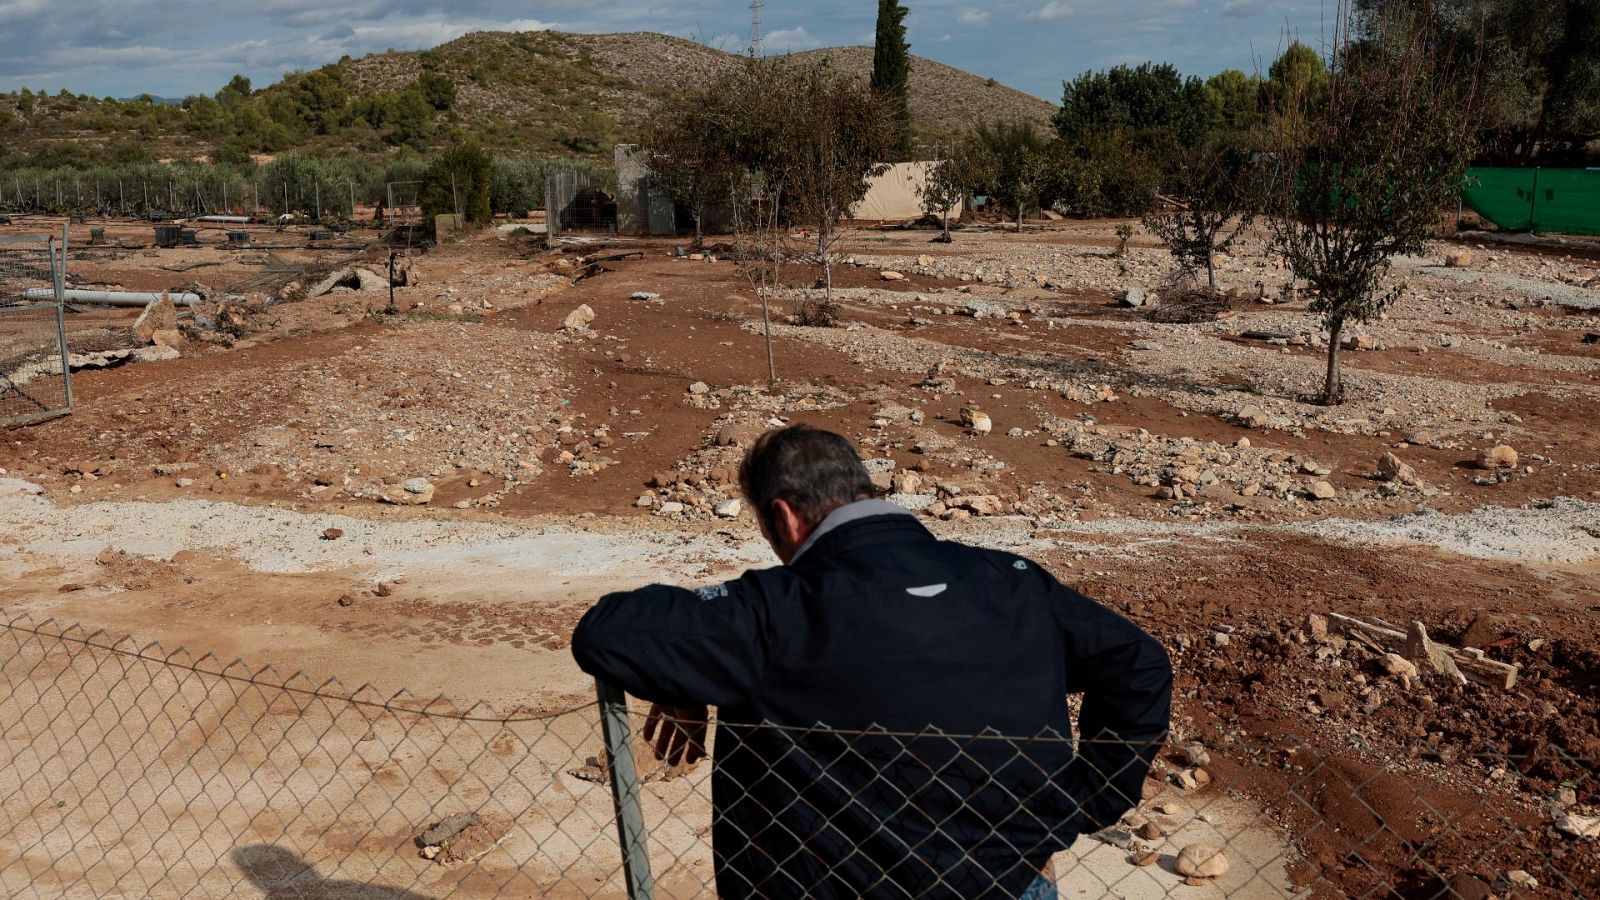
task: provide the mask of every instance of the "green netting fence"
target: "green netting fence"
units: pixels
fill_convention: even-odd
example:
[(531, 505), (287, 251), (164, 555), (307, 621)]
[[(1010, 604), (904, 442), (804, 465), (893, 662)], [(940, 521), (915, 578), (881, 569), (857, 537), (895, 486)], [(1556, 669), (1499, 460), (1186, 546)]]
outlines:
[(1476, 167), (1469, 169), (1462, 196), (1463, 204), (1503, 230), (1551, 232), (1570, 234), (1600, 235), (1600, 169)]

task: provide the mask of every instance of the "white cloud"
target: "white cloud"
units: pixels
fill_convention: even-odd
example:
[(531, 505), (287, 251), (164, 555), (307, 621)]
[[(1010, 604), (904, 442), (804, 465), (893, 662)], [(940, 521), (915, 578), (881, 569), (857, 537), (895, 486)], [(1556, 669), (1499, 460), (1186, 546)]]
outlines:
[(976, 26), (986, 24), (990, 19), (992, 15), (988, 12), (981, 9), (962, 9), (957, 15), (957, 21), (963, 25)]
[(803, 25), (792, 29), (781, 29), (768, 32), (764, 37), (764, 46), (770, 52), (781, 52), (814, 49), (821, 46), (819, 39), (809, 33)]
[(1019, 17), (1025, 21), (1047, 22), (1063, 20), (1069, 16), (1074, 11), (1070, 5), (1060, 0), (1051, 0), (1033, 10), (1024, 13)]

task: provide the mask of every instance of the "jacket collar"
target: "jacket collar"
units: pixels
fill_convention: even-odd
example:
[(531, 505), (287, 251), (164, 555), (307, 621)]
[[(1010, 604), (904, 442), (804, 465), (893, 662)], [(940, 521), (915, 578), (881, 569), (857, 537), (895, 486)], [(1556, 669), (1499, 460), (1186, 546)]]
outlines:
[(788, 563), (792, 566), (803, 557), (822, 539), (853, 523), (872, 518), (904, 519), (919, 531), (926, 532), (909, 511), (891, 502), (873, 499), (859, 501), (837, 508), (822, 520)]

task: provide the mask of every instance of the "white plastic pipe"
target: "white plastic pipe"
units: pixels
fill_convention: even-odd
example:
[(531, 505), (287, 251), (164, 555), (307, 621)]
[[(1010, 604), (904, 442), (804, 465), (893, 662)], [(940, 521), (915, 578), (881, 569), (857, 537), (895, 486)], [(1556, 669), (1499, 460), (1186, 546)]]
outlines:
[[(79, 289), (66, 289), (64, 293), (64, 300), (114, 306), (145, 306), (160, 299), (163, 292), (100, 291)], [(23, 299), (33, 301), (54, 301), (55, 291), (49, 288), (29, 288), (22, 292)], [(190, 292), (170, 292), (169, 296), (175, 305), (199, 306), (202, 301), (200, 295)]]
[(245, 216), (215, 215), (205, 215), (193, 219), (193, 221), (207, 223), (244, 224), (248, 224), (252, 221), (251, 217)]

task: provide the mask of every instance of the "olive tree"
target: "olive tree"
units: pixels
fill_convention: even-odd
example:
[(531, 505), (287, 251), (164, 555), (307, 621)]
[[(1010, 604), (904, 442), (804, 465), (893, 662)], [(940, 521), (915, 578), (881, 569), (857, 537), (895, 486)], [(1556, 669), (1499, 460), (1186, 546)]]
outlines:
[(1329, 337), (1323, 404), (1342, 402), (1340, 351), (1345, 324), (1375, 318), (1399, 298), (1402, 289), (1383, 285), (1394, 255), (1418, 252), (1446, 209), (1453, 209), (1474, 144), (1477, 57), (1448, 43), (1432, 14), (1421, 7), (1356, 19), (1346, 2), (1340, 6), (1325, 96), (1313, 108), (1280, 114), (1269, 138), (1279, 167), (1269, 208), (1274, 247), (1312, 291), (1311, 308), (1321, 316)]
[(1142, 225), (1167, 245), (1173, 257), (1185, 273), (1192, 275), (1204, 269), (1208, 287), (1215, 290), (1215, 253), (1228, 251), (1253, 222), (1257, 204), (1259, 175), (1250, 161), (1251, 153), (1240, 147), (1217, 143), (1210, 146), (1185, 153), (1171, 179), (1175, 204), (1169, 208), (1153, 211), (1143, 216)]
[(991, 165), (981, 145), (971, 140), (955, 143), (944, 156), (929, 165), (924, 181), (918, 186), (918, 194), (925, 214), (941, 219), (942, 231), (938, 241), (945, 243), (952, 242), (949, 211), (963, 203), (968, 196), (979, 190)]
[(870, 179), (887, 168), (881, 162), (893, 146), (895, 133), (890, 109), (880, 96), (865, 86), (822, 63), (797, 69), (781, 88), (788, 110), (783, 146), (772, 162), (783, 174), (789, 193), (786, 202), (797, 221), (815, 229), (817, 256), (827, 303), (832, 303), (832, 249), (840, 236), (840, 224), (850, 209), (866, 196)]

